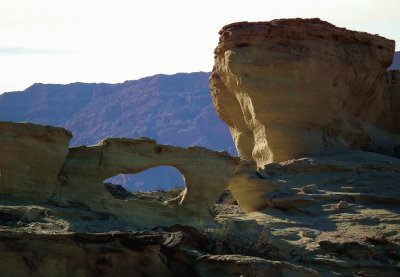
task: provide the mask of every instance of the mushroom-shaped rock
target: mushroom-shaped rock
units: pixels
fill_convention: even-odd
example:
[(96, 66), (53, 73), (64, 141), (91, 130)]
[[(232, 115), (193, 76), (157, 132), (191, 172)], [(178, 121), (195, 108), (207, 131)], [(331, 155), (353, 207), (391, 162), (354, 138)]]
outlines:
[(394, 52), (394, 41), (376, 35), (339, 28), (327, 22), (317, 19), (282, 19), (268, 22), (243, 22), (227, 25), (220, 32), (219, 43), (215, 51), (215, 63), (210, 81), (212, 98), (218, 114), (229, 127), (239, 153), (242, 158), (256, 161), (259, 167), (272, 162), (278, 162), (311, 155), (332, 153), (350, 149), (361, 149), (393, 155), (399, 155), (400, 135), (393, 132), (399, 129), (399, 111), (392, 108), (399, 105), (397, 96), (393, 96), (397, 73), (385, 76), (386, 70), (391, 64)]

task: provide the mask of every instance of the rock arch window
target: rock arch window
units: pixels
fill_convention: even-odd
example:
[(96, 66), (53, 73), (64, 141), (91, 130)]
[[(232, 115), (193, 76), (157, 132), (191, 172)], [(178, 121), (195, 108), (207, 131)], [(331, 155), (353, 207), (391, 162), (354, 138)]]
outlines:
[(103, 182), (107, 190), (114, 196), (121, 199), (134, 198), (145, 200), (154, 200), (163, 201), (178, 196), (180, 192), (186, 188), (185, 182), (183, 176), (175, 167), (169, 166), (159, 166), (150, 168), (135, 174), (119, 174), (107, 179)]

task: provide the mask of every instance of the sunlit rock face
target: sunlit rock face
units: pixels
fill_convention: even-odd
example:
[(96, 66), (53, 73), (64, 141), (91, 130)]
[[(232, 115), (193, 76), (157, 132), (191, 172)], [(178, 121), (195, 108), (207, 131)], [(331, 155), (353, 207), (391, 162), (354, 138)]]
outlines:
[(229, 127), (240, 156), (245, 159), (255, 160), (260, 168), (271, 162), (278, 162), (310, 155), (333, 153), (349, 149), (362, 149), (398, 156), (399, 135), (394, 133), (398, 128), (398, 120), (387, 119), (396, 117), (397, 110), (387, 108), (393, 104), (393, 97), (388, 97), (388, 87), (392, 87), (394, 82), (387, 80), (386, 69), (392, 64), (395, 42), (376, 35), (339, 28), (327, 22), (316, 19), (281, 19), (268, 22), (248, 23), (244, 22), (227, 25), (220, 32), (220, 40), (215, 52), (215, 63), (210, 81), (213, 101), (219, 115)]

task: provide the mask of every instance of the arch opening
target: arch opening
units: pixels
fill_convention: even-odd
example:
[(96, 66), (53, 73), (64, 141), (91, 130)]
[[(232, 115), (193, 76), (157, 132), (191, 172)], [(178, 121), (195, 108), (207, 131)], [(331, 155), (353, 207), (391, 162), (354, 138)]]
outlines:
[(185, 181), (183, 176), (179, 171), (179, 170), (172, 166), (159, 166), (150, 168), (138, 173), (132, 174), (119, 174), (103, 181), (106, 189), (110, 193), (115, 197), (121, 199), (137, 199), (154, 201), (154, 200), (163, 202), (170, 199), (177, 197), (186, 187)]

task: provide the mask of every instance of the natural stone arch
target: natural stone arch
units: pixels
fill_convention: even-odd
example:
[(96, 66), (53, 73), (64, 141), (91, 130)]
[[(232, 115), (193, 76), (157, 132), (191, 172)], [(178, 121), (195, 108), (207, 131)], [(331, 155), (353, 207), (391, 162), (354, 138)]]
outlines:
[[(0, 194), (7, 195), (14, 199), (26, 198), (37, 201), (48, 201), (60, 205), (83, 204), (94, 211), (109, 213), (134, 225), (147, 228), (178, 223), (190, 224), (198, 222), (209, 223), (213, 221), (214, 205), (225, 188), (229, 188), (242, 207), (248, 212), (265, 207), (265, 193), (274, 189), (276, 185), (262, 179), (256, 174), (254, 162), (241, 160), (226, 153), (213, 151), (199, 147), (185, 148), (158, 144), (152, 139), (107, 139), (94, 146), (68, 148), (68, 142), (72, 134), (64, 129), (38, 125), (0, 122)], [(178, 197), (164, 204), (153, 201), (115, 199), (102, 185), (103, 180), (120, 173), (136, 173), (158, 165), (166, 165), (175, 167), (185, 176), (187, 189)], [(24, 151), (26, 158), (22, 159), (20, 154), (16, 160), (14, 155), (15, 151)], [(20, 168), (27, 168), (32, 170), (22, 172)]]
[[(147, 226), (155, 223), (162, 224), (185, 222), (189, 219), (198, 220), (212, 220), (214, 205), (221, 194), (242, 167), (240, 160), (224, 152), (216, 152), (200, 147), (184, 148), (158, 144), (153, 140), (145, 138), (138, 139), (112, 138), (105, 140), (94, 146), (72, 148), (61, 171), (60, 179), (62, 179), (58, 201), (75, 201), (80, 202), (84, 199), (85, 204), (94, 210), (101, 210), (116, 214), (130, 221)], [(121, 201), (114, 198), (103, 188), (99, 186), (105, 179), (121, 173), (127, 174), (137, 173), (156, 166), (172, 166), (178, 169), (185, 178), (186, 188), (180, 196), (164, 205), (147, 201)], [(251, 164), (251, 171), (255, 171), (255, 165)], [(154, 213), (160, 216), (155, 218)]]

